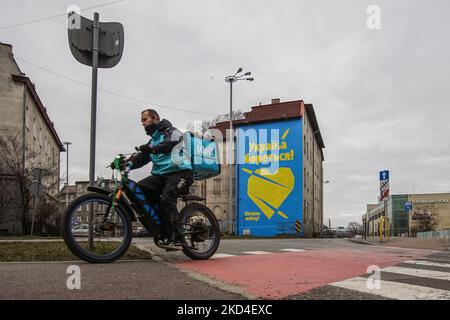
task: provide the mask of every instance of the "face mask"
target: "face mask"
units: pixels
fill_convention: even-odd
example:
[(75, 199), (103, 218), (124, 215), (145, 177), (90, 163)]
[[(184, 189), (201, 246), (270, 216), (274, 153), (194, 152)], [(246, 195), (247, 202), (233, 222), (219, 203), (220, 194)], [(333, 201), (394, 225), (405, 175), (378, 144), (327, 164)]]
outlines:
[(153, 123), (144, 127), (147, 135), (152, 135), (156, 130), (159, 123), (159, 121), (154, 121)]

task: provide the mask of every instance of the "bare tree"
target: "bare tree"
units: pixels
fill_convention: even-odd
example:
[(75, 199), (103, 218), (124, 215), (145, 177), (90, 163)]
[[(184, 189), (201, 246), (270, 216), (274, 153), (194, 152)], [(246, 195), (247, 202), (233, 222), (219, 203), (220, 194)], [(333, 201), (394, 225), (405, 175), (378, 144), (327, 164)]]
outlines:
[(17, 212), (13, 209), (16, 209), (17, 205), (17, 200), (12, 190), (14, 186), (15, 182), (14, 177), (6, 176), (1, 176), (0, 179), (0, 224), (7, 222), (10, 220), (17, 220)]
[(360, 233), (363, 228), (362, 225), (356, 222), (350, 222), (348, 225), (347, 229), (353, 234), (356, 235)]
[[(44, 179), (47, 189), (55, 188), (61, 182), (53, 177), (58, 177), (58, 163), (52, 164), (39, 163), (39, 154), (29, 149), (24, 153), (22, 137), (20, 130), (12, 130), (5, 128), (1, 129), (2, 134), (0, 137), (0, 180), (6, 180), (7, 176), (13, 182), (4, 186), (19, 204), (20, 210), (19, 215), (19, 219), (22, 225), (22, 230), (23, 234), (29, 234), (30, 218), (29, 212), (31, 197), (30, 190), (30, 186), (33, 180), (32, 171), (33, 166), (48, 170), (50, 178)], [(9, 199), (5, 199), (5, 207), (8, 200)]]
[(37, 226), (36, 230), (42, 235), (59, 235), (59, 224), (61, 220), (60, 217), (58, 208), (56, 204), (46, 199), (42, 199), (39, 204), (37, 209), (36, 220), (36, 226)]
[(434, 231), (438, 228), (440, 221), (439, 215), (436, 213), (436, 209), (435, 205), (431, 204), (429, 205), (420, 205), (420, 209), (415, 210), (412, 216), (412, 223), (411, 230), (414, 237), (417, 232), (421, 232)]

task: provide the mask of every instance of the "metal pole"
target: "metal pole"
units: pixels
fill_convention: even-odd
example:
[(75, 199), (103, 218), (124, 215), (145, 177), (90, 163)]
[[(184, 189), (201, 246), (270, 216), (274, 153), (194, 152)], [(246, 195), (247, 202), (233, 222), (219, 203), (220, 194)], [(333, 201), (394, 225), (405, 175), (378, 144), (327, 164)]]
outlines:
[(38, 198), (36, 195), (34, 203), (33, 215), (32, 219), (31, 230), (30, 234), (31, 236), (33, 235), (34, 227), (35, 218), (36, 212), (37, 202)]
[[(92, 63), (92, 78), (91, 101), (91, 118), (90, 141), (90, 155), (89, 178), (89, 185), (94, 187), (95, 179), (95, 152), (96, 130), (96, 120), (97, 98), (97, 89), (98, 67), (99, 33), (99, 13), (95, 12), (94, 14), (93, 31), (93, 40)], [(88, 233), (89, 250), (93, 250), (93, 230), (94, 216), (93, 207), (90, 203), (89, 218), (89, 235)]]
[(229, 202), (228, 209), (229, 215), (228, 213), (229, 219), (229, 232), (234, 235), (233, 224), (233, 219), (232, 200), (233, 192), (232, 194), (233, 188), (232, 177), (233, 173), (232, 164), (233, 152), (232, 148), (233, 144), (233, 137), (232, 116), (232, 85), (233, 81), (230, 81), (230, 116), (229, 114), (230, 120), (229, 145), (229, 160), (228, 158), (229, 164)]
[(67, 148), (66, 161), (66, 209), (68, 206), (68, 202), (69, 198), (68, 195), (69, 177), (69, 147), (70, 143), (66, 143)]

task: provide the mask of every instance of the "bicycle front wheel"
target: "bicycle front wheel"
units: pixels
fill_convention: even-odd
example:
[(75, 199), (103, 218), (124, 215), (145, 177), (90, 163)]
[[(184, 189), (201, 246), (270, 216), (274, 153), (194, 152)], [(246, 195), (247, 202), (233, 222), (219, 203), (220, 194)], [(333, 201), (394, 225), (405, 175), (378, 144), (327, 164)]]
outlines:
[[(63, 237), (66, 244), (72, 253), (83, 260), (94, 263), (107, 263), (112, 262), (118, 259), (127, 251), (132, 239), (132, 225), (130, 217), (122, 206), (116, 205), (113, 210), (111, 197), (103, 194), (92, 193), (80, 197), (74, 200), (67, 208), (64, 215), (63, 226)], [(89, 241), (89, 234), (92, 233), (92, 242)], [(92, 226), (88, 223), (92, 218)]]

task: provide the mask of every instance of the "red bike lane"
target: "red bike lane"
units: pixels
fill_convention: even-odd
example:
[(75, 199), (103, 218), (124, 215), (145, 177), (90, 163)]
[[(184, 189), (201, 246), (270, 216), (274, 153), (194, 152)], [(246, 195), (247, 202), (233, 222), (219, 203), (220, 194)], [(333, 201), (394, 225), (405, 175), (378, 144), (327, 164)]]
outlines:
[(280, 299), (284, 297), (304, 292), (335, 282), (366, 274), (368, 267), (374, 265), (380, 268), (395, 265), (404, 261), (425, 256), (431, 253), (421, 250), (412, 250), (408, 249), (396, 250), (385, 248), (374, 250), (363, 250), (343, 249), (333, 250), (329, 249), (287, 253), (275, 253), (259, 255), (244, 255), (199, 261), (178, 262), (173, 264), (178, 268), (196, 272), (227, 284), (237, 286), (249, 294), (265, 299)]

